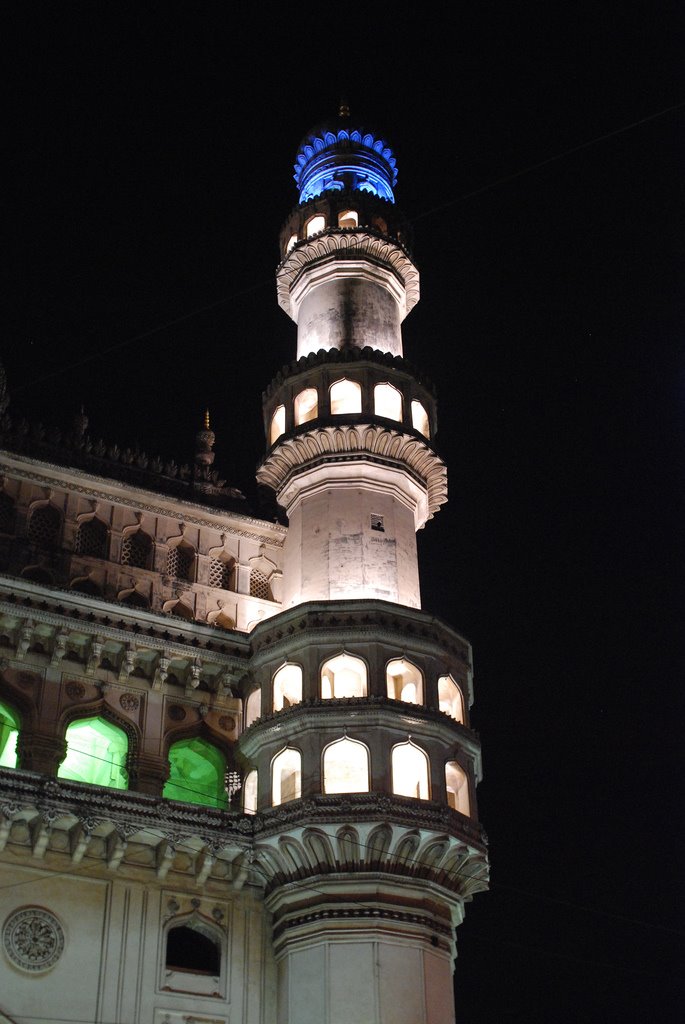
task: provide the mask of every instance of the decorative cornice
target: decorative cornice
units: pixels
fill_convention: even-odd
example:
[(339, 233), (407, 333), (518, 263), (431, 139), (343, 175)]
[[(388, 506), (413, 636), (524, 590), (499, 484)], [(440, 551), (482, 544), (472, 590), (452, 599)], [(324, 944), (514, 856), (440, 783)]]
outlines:
[(371, 229), (362, 229), (351, 231), (347, 229), (329, 228), (324, 231), (296, 245), (287, 255), (277, 270), (277, 288), (278, 302), (288, 315), (292, 317), (291, 302), (291, 290), (302, 272), (316, 263), (329, 257), (363, 259), (388, 268), (397, 278), (406, 292), (405, 315), (409, 313), (419, 300), (419, 272), (405, 250), (386, 236)]
[(335, 426), (321, 427), (296, 435), (282, 435), (258, 467), (256, 480), (278, 492), (285, 487), (290, 477), (305, 467), (313, 467), (322, 462), (329, 462), (332, 456), (336, 461), (368, 459), (382, 464), (396, 466), (409, 471), (427, 490), (428, 518), (432, 517), (447, 500), (447, 471), (443, 461), (423, 438), (376, 424), (341, 424)]

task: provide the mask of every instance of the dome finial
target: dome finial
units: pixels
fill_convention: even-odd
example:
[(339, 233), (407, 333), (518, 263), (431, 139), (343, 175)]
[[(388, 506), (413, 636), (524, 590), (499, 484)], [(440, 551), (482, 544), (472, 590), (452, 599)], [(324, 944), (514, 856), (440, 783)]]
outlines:
[(209, 410), (210, 409), (206, 408), (204, 416), (204, 429), (208, 431), (211, 429), (210, 424), (210, 417)]
[(345, 98), (341, 97), (338, 114), (339, 114), (339, 117), (350, 117), (350, 110)]

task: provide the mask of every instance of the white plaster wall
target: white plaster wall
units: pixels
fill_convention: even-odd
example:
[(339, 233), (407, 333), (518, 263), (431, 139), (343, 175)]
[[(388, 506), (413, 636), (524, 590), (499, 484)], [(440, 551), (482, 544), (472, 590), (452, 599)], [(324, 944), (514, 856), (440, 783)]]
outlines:
[[(284, 548), (284, 608), (306, 601), (376, 598), (420, 608), (420, 596), (414, 510), (388, 490), (374, 486), (374, 467), (368, 467), (368, 472), (347, 481), (333, 480), (330, 487), (301, 492), (289, 510), (289, 529)], [(383, 516), (384, 532), (371, 530), (371, 516)]]
[(307, 292), (299, 308), (297, 358), (322, 349), (339, 349), (345, 346), (370, 347), (402, 356), (402, 346), (399, 308), (395, 299), (385, 286), (374, 282), (350, 278), (340, 280), (324, 281)]

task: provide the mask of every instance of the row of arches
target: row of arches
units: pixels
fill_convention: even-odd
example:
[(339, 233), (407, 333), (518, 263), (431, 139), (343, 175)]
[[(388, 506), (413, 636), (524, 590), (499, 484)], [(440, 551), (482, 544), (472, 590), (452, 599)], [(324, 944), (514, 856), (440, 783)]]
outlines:
[[(360, 658), (343, 652), (326, 660), (320, 667), (319, 691), (321, 699), (346, 698), (362, 698), (368, 696), (368, 665)], [(426, 699), (423, 673), (414, 663), (403, 657), (391, 659), (385, 667), (387, 698), (412, 704), (423, 705)], [(272, 677), (272, 698), (271, 711), (277, 712), (300, 703), (303, 698), (303, 669), (299, 664), (288, 662), (281, 666)], [(460, 723), (465, 724), (465, 711), (464, 698), (461, 688), (450, 674), (439, 676), (437, 683), (438, 709)], [(246, 729), (262, 712), (262, 699), (260, 690), (254, 690), (246, 701), (245, 724)]]
[[(370, 755), (368, 747), (363, 743), (344, 736), (324, 746), (321, 757), (322, 792), (326, 794), (363, 793), (370, 791)], [(430, 765), (427, 753), (413, 741), (409, 739), (394, 746), (391, 751), (392, 792), (397, 795), (422, 800), (430, 800)], [(302, 755), (298, 749), (288, 746), (275, 755), (271, 763), (271, 805), (278, 806), (302, 796)], [(449, 806), (468, 816), (470, 812), (468, 777), (463, 767), (454, 759), (445, 764), (445, 787)], [(243, 791), (243, 808), (246, 813), (255, 813), (258, 805), (258, 771), (254, 768), (245, 777)]]
[[(323, 213), (316, 213), (305, 221), (301, 235), (295, 232), (290, 235), (286, 247), (286, 254), (290, 252), (299, 241), (306, 238), (310, 238), (326, 230), (329, 226), (327, 218)], [(355, 209), (344, 209), (337, 212), (337, 222), (334, 226), (340, 229), (354, 229), (359, 227), (359, 212)], [(379, 216), (373, 216), (371, 226), (372, 228), (384, 234), (388, 232), (387, 222)]]
[[(330, 413), (332, 416), (348, 414), (362, 414), (362, 389), (360, 383), (343, 377), (331, 385), (328, 393)], [(400, 422), (404, 420), (404, 398), (401, 391), (388, 382), (375, 384), (373, 395), (373, 414)], [(319, 395), (315, 386), (304, 389), (295, 396), (293, 403), (293, 422), (296, 427), (316, 419), (319, 415)], [(429, 419), (426, 409), (419, 400), (411, 400), (411, 421), (413, 428), (426, 437), (430, 437)], [(273, 411), (269, 432), (269, 441), (272, 445), (286, 430), (286, 407), (282, 403)]]
[[(73, 721), (65, 731), (66, 755), (57, 772), (58, 778), (120, 790), (128, 789), (129, 738), (126, 731), (102, 716), (94, 716)], [(162, 795), (169, 799), (226, 809), (229, 804), (224, 781), (228, 770), (226, 757), (214, 744), (200, 737), (182, 738), (170, 745), (168, 753), (169, 773)], [(21, 727), (21, 717), (16, 708), (5, 702), (0, 702), (0, 767), (17, 768), (17, 745)]]

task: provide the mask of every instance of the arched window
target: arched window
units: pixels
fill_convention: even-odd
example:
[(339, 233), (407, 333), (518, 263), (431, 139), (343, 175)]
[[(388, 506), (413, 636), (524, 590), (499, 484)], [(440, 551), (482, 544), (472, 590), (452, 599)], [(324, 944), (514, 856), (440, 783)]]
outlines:
[(279, 405), (275, 410), (272, 416), (269, 436), (271, 446), (285, 431), (285, 405)]
[(229, 590), (234, 590), (233, 581), (235, 564), (235, 560), (227, 556), (222, 555), (218, 557), (211, 557), (209, 567), (209, 585), (220, 589)]
[(168, 757), (170, 768), (169, 778), (164, 787), (163, 794), (165, 798), (224, 809), (229, 805), (225, 788), (226, 760), (221, 751), (212, 744), (199, 737), (178, 740), (170, 746)]
[(260, 570), (252, 568), (250, 572), (250, 596), (265, 600), (272, 601), (273, 597), (269, 580), (267, 576)]
[(200, 928), (190, 925), (178, 925), (169, 929), (167, 933), (165, 965), (169, 971), (184, 971), (218, 977), (221, 972), (221, 947), (218, 937), (214, 938), (208, 928)]
[(354, 210), (339, 211), (338, 218), (338, 226), (341, 228), (354, 228), (358, 227), (358, 213)]
[(89, 576), (84, 576), (73, 579), (70, 585), (70, 589), (85, 594), (96, 597), (102, 596), (102, 588)]
[(123, 539), (120, 564), (143, 569), (151, 568), (152, 540), (148, 534), (138, 528), (126, 534)]
[(275, 674), (273, 678), (273, 711), (279, 711), (302, 701), (302, 670), (300, 666), (295, 664), (284, 664)]
[(253, 814), (257, 812), (258, 792), (258, 773), (255, 768), (247, 773), (244, 780), (243, 787), (243, 810), (245, 814)]
[(15, 505), (13, 501), (5, 492), (0, 494), (0, 534), (13, 534), (15, 529)]
[(135, 588), (133, 588), (120, 593), (118, 600), (127, 605), (143, 609), (150, 609), (150, 603), (146, 596)]
[(344, 653), (328, 660), (321, 668), (321, 695), (322, 699), (349, 697), (365, 697), (367, 693), (367, 671), (365, 663), (360, 659)]
[(402, 422), (402, 395), (400, 391), (388, 383), (382, 383), (376, 385), (374, 389), (374, 410), (376, 415)]
[(58, 771), (58, 777), (75, 781), (123, 790), (128, 788), (126, 765), (128, 749), (128, 738), (125, 731), (100, 716), (74, 721), (68, 727), (66, 733), (67, 753)]
[(463, 768), (455, 761), (446, 762), (445, 770), (447, 797), (449, 806), (467, 816), (470, 816), (470, 807), (468, 778)]
[(330, 409), (332, 415), (338, 415), (352, 413), (361, 413), (362, 408), (361, 387), (359, 383), (345, 379), (341, 379), (333, 384), (330, 389)]
[(53, 506), (49, 504), (39, 506), (33, 510), (30, 516), (27, 529), (27, 534), (29, 542), (41, 548), (51, 548), (57, 545), (62, 521), (62, 517), (59, 511)]
[(438, 688), (439, 710), (453, 718), (460, 723), (464, 724), (464, 705), (462, 691), (451, 676), (448, 675), (439, 677), (438, 684)]
[(429, 763), (426, 753), (410, 741), (392, 748), (392, 768), (393, 790), (394, 794), (421, 799), (429, 799)]
[(336, 793), (369, 792), (369, 751), (363, 743), (344, 738), (330, 744), (325, 748), (323, 756), (323, 790), (325, 794)]
[(188, 621), (194, 621), (194, 612), (192, 608), (182, 600), (167, 602), (162, 609), (165, 613), (170, 614)]
[(299, 751), (288, 747), (280, 752), (272, 761), (272, 805), (276, 806), (301, 797), (301, 755)]
[(289, 239), (286, 248), (286, 254), (290, 252), (294, 248), (298, 241), (298, 234), (292, 234)]
[(313, 420), (317, 418), (318, 412), (318, 394), (316, 388), (307, 388), (298, 394), (294, 401), (295, 425), (300, 425)]
[(101, 559), (106, 557), (107, 551), (108, 530), (106, 524), (96, 517), (92, 517), (81, 522), (76, 533), (74, 543), (74, 550), (77, 554)]
[(413, 428), (421, 433), (426, 437), (430, 439), (430, 431), (428, 415), (422, 403), (414, 399), (411, 404), (412, 422)]
[(195, 555), (195, 549), (190, 545), (184, 542), (180, 542), (168, 550), (166, 570), (167, 575), (180, 580), (188, 581), (192, 581), (194, 573)]
[(419, 669), (410, 662), (404, 659), (396, 659), (388, 663), (386, 670), (387, 694), (389, 698), (415, 704), (423, 704), (423, 678)]
[(309, 219), (306, 225), (306, 234), (308, 238), (326, 229), (326, 221), (324, 215), (315, 215)]
[(21, 721), (18, 713), (12, 706), (0, 700), (0, 767), (13, 768), (17, 767), (17, 742), (21, 725)]
[(261, 689), (254, 689), (249, 695), (246, 702), (245, 711), (245, 719), (244, 728), (247, 729), (255, 720), (261, 716)]

